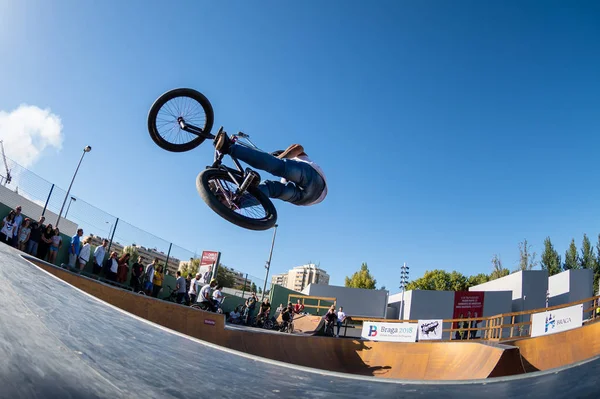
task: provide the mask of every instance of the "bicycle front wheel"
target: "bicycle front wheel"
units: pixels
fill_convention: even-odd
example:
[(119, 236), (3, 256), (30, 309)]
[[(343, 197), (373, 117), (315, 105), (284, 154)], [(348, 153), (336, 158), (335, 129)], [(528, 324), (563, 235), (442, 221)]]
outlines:
[[(207, 138), (197, 131), (209, 134), (212, 128), (214, 120), (214, 114), (212, 106), (208, 99), (201, 93), (195, 90), (187, 88), (177, 88), (169, 91), (160, 96), (153, 104), (148, 115), (148, 130), (153, 141), (163, 149), (173, 152), (182, 152), (191, 150), (202, 143)], [(192, 128), (193, 131), (181, 129), (181, 121)]]
[[(212, 210), (225, 219), (241, 227), (252, 230), (267, 230), (275, 225), (277, 218), (276, 210), (269, 198), (265, 195), (256, 187), (249, 187), (240, 200), (236, 200), (232, 199), (238, 188), (236, 184), (226, 171), (213, 168), (203, 170), (197, 177), (197, 190), (202, 198)], [(248, 206), (242, 206), (245, 204), (253, 204)]]

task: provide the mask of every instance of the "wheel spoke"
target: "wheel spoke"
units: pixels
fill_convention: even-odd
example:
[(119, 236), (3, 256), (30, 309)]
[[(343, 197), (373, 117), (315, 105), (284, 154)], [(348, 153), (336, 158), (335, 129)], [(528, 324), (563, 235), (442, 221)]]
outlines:
[(157, 133), (166, 141), (172, 144), (179, 145), (184, 145), (198, 138), (198, 135), (181, 129), (178, 120), (179, 117), (183, 118), (187, 123), (205, 131), (207, 122), (207, 116), (205, 111), (201, 104), (196, 100), (188, 96), (179, 96), (166, 101), (161, 107), (157, 113), (155, 124)]

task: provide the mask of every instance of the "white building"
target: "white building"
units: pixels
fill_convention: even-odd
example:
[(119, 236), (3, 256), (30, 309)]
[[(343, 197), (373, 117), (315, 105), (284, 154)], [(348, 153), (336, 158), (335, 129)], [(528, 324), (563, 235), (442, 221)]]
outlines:
[(274, 275), (272, 277), (271, 283), (280, 285), (289, 289), (296, 291), (301, 291), (310, 284), (320, 284), (325, 285), (329, 284), (330, 277), (326, 271), (313, 264), (308, 264), (306, 265), (298, 266), (291, 269), (285, 273)]

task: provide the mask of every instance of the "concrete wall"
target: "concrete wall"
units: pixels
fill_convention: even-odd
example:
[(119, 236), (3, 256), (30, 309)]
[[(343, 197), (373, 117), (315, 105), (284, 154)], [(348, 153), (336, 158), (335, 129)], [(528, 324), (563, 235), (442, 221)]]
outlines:
[[(576, 270), (568, 270), (550, 277), (549, 278), (549, 306), (563, 305), (588, 298), (593, 297), (593, 279), (594, 277), (592, 269), (578, 269)], [(592, 307), (592, 302), (584, 304), (584, 308)], [(584, 319), (590, 316), (589, 312), (588, 314), (584, 314)]]
[[(22, 208), (22, 213), (26, 216), (33, 219), (38, 220), (42, 213), (44, 205), (44, 203), (38, 204), (11, 190), (10, 188), (0, 185), (0, 203), (4, 204), (11, 209), (15, 209), (19, 204)], [(67, 219), (61, 219), (59, 226), (60, 231), (70, 237), (74, 235), (77, 230), (78, 225)], [(51, 223), (54, 226), (57, 220), (58, 215), (52, 212), (47, 209), (44, 215), (46, 219), (45, 224)], [(0, 216), (3, 218), (8, 212), (4, 214)]]
[[(505, 277), (501, 278), (479, 285), (469, 288), (469, 291), (512, 291), (512, 312), (517, 312), (545, 307), (546, 295), (548, 288), (548, 274), (546, 270), (533, 270), (531, 271), (521, 271), (513, 273)], [(528, 321), (529, 315), (523, 318), (519, 318), (515, 321)]]
[(388, 290), (379, 290), (361, 289), (327, 285), (321, 284), (311, 284), (302, 291), (306, 295), (314, 296), (329, 297), (333, 297), (337, 298), (337, 307), (342, 306), (346, 314), (352, 316), (374, 317), (385, 318), (388, 299)]

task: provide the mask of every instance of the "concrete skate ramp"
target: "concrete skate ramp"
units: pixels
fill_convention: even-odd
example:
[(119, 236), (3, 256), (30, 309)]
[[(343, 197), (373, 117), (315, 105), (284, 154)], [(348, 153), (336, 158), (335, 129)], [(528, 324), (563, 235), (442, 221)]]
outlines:
[[(355, 398), (412, 397), (508, 398), (547, 397), (558, 398), (597, 397), (599, 389), (596, 378), (600, 370), (600, 359), (567, 368), (515, 377), (494, 378), (481, 381), (453, 382), (431, 382), (388, 379), (340, 374), (275, 362), (219, 347), (161, 327), (111, 306), (57, 279), (19, 258), (16, 251), (0, 243), (0, 396), (15, 398), (131, 398), (135, 397), (156, 398), (301, 398), (334, 397)], [(270, 343), (285, 356), (295, 356), (311, 347), (308, 343), (313, 337), (289, 337), (291, 344), (283, 345), (284, 341)], [(201, 325), (193, 325), (193, 321), (180, 324), (191, 331), (201, 331), (214, 338), (220, 334), (209, 334), (210, 329), (218, 330), (218, 319), (203, 317)], [(317, 358), (322, 363), (349, 355), (336, 355), (331, 347), (324, 355), (315, 347), (305, 356)], [(256, 341), (255, 347), (262, 347), (277, 334), (247, 334), (243, 337), (268, 337)], [(137, 309), (152, 312), (156, 305), (137, 303), (135, 295), (129, 295), (129, 300)], [(467, 367), (463, 359), (457, 358), (455, 362), (446, 358), (440, 368)], [(366, 344), (361, 352), (375, 353), (375, 348), (389, 350), (387, 346)], [(171, 305), (172, 320), (178, 320), (178, 305)], [(347, 341), (315, 337), (315, 341), (330, 342)], [(244, 338), (238, 345), (253, 346), (250, 338)], [(225, 342), (235, 337), (226, 330), (220, 333), (226, 337)], [(160, 307), (156, 307), (157, 314), (165, 316)]]
[(223, 316), (196, 310), (183, 306), (131, 293), (41, 262), (35, 262), (39, 267), (94, 296), (128, 312), (176, 331), (228, 348), (282, 362), (331, 371), (384, 378), (393, 378), (427, 380), (455, 380), (478, 379), (524, 373), (517, 348), (507, 346), (465, 342), (453, 343), (436, 342), (410, 343), (393, 343), (282, 334), (265, 334), (260, 332), (232, 330), (225, 329)]
[(524, 366), (527, 372), (542, 370), (546, 370), (586, 360), (594, 357), (600, 355), (600, 322), (596, 322), (576, 329), (539, 337), (522, 339), (511, 343), (519, 348), (523, 360)]

